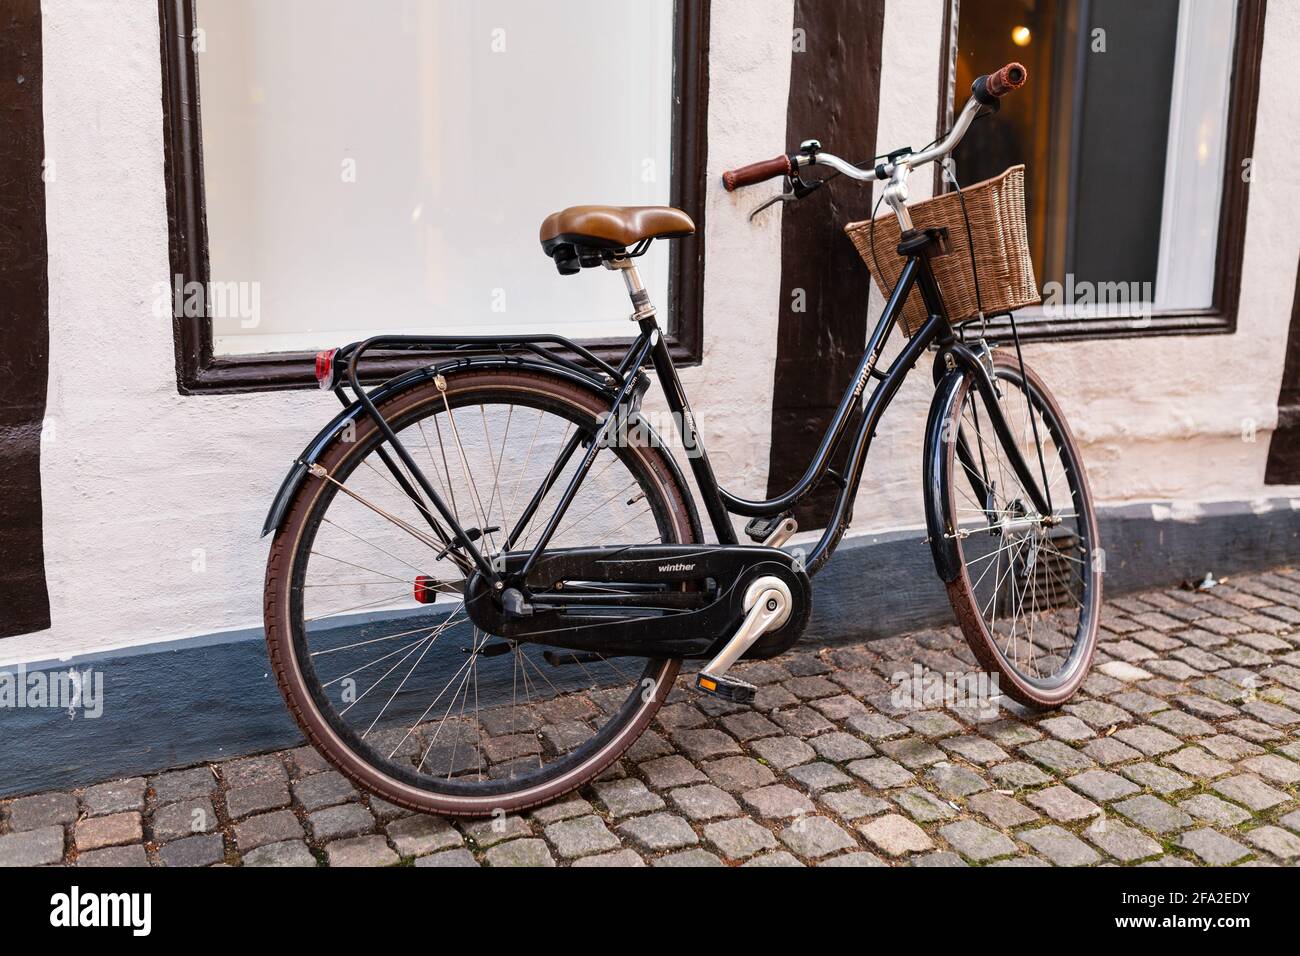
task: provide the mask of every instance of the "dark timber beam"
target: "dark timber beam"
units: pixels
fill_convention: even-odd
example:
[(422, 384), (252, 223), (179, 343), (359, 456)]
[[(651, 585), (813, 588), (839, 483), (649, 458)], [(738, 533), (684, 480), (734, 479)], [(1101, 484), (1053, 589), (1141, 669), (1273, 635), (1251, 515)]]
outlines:
[(8, 0), (0, 17), (0, 130), (0, 302), (0, 445), (5, 459), (0, 471), (0, 543), (4, 554), (0, 566), (0, 638), (42, 630), (51, 626), (44, 567), (40, 465), (41, 442), (48, 380), (48, 305), (42, 95), (42, 48), (40, 0)]
[(1300, 484), (1300, 267), (1298, 267), (1292, 312), (1290, 320), (1283, 375), (1278, 402), (1278, 424), (1271, 437), (1265, 477), (1265, 484)]
[[(786, 492), (805, 469), (862, 354), (867, 332), (869, 274), (842, 230), (846, 223), (870, 217), (871, 189), (840, 177), (802, 202), (785, 205), (782, 230), (782, 276), (772, 420), (774, 437), (769, 466), (768, 496)], [(866, 159), (875, 152), (885, 0), (796, 0), (790, 89), (787, 118), (787, 152), (795, 152), (803, 139), (816, 138), (829, 150), (850, 160)], [(802, 529), (824, 526), (837, 488), (826, 481), (795, 512)]]

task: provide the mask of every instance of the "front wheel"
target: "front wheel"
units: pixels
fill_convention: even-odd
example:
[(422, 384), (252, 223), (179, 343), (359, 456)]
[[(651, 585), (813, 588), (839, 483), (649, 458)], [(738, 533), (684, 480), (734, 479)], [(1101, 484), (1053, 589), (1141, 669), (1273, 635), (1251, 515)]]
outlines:
[(1009, 460), (1007, 450), (994, 431), (986, 407), (971, 375), (965, 376), (943, 420), (940, 493), (945, 510), (944, 532), (958, 555), (956, 576), (947, 583), (948, 596), (968, 643), (981, 665), (999, 676), (999, 689), (1020, 703), (1055, 708), (1070, 698), (1086, 677), (1096, 644), (1104, 564), (1093, 503), (1078, 446), (1056, 401), (1037, 375), (1011, 356), (994, 353), (993, 373), (998, 403), (1023, 458), (1041, 488), (1046, 488), (1052, 514), (1041, 515)]

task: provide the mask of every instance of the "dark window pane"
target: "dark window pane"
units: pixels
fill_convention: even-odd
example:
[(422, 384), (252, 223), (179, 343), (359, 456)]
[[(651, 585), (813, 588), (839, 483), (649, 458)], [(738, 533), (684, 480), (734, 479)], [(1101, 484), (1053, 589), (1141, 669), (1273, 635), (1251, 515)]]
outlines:
[(967, 185), (988, 178), (1019, 162), (1026, 165), (1026, 198), (1031, 250), (1040, 282), (1063, 281), (1069, 272), (1080, 282), (1155, 282), (1161, 235), (1161, 218), (1179, 5), (1175, 0), (982, 0), (961, 4), (956, 69), (958, 104), (964, 99), (975, 77), (1016, 59), (1028, 66), (1030, 81), (995, 118), (982, 119), (955, 155), (960, 183)]
[[(1081, 282), (1155, 282), (1159, 251), (1170, 105), (1178, 16), (1178, 0), (1093, 0), (1089, 5), (1082, 88), (1077, 99), (1081, 119), (1074, 161), (1076, 185), (1072, 191), (1072, 245), (1067, 251), (1067, 269)], [(1105, 29), (1106, 52), (1091, 52), (1091, 30)]]

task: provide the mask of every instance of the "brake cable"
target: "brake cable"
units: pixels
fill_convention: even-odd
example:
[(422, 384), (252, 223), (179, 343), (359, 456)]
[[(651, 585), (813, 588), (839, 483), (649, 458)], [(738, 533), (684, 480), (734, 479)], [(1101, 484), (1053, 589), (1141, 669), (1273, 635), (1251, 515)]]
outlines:
[[(761, 212), (778, 202), (790, 202), (800, 200), (819, 189), (842, 174), (839, 170), (834, 170), (820, 179), (804, 180), (801, 170), (784, 176), (785, 191), (768, 199), (755, 208), (748, 217), (750, 221)], [(815, 139), (802, 142), (800, 152), (815, 160), (816, 153), (820, 150), (820, 144)], [(896, 154), (878, 154), (870, 159), (853, 164), (856, 169), (867, 169), (873, 167), (878, 161)], [(938, 142), (937, 138), (927, 145), (926, 149)]]

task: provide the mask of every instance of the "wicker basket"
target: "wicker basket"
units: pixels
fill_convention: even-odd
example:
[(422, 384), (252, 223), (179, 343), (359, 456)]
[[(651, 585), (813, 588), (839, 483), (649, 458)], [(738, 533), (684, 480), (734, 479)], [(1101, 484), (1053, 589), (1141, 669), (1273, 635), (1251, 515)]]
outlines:
[[(947, 227), (951, 252), (930, 260), (951, 322), (957, 323), (977, 316), (982, 308), (985, 316), (1012, 310), (1041, 302), (1028, 247), (1024, 195), (1024, 165), (1011, 167), (999, 176), (961, 189), (974, 243), (979, 282), (979, 302), (972, 274), (971, 253), (961, 203), (955, 191), (908, 206), (915, 228)], [(875, 219), (874, 259), (872, 253), (871, 220), (851, 223), (844, 228), (871, 272), (883, 295), (888, 297), (900, 277), (905, 260), (896, 254), (901, 229), (892, 211)], [(914, 290), (904, 305), (900, 322), (909, 337), (921, 328), (927, 316), (920, 292)]]

